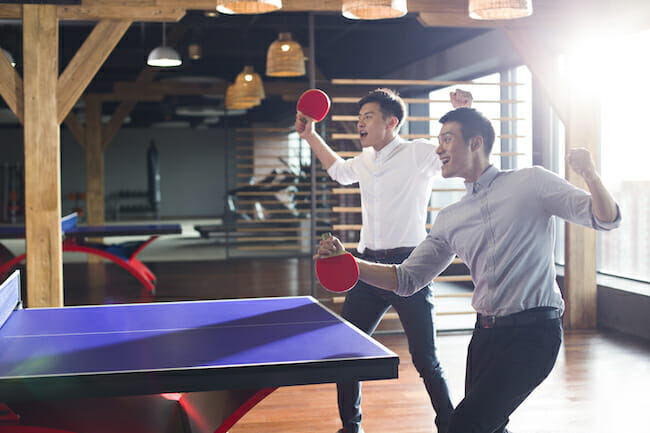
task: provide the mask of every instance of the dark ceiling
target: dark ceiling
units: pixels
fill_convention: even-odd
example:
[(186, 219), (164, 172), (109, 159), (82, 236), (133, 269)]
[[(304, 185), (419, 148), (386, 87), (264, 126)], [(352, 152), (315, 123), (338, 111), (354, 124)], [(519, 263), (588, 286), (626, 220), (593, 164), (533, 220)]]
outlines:
[[(308, 87), (308, 77), (288, 78), (271, 78), (264, 75), (267, 49), (280, 32), (291, 32), (293, 39), (299, 42), (308, 56), (309, 34), (309, 13), (278, 12), (260, 15), (225, 15), (207, 16), (201, 11), (190, 11), (177, 23), (166, 23), (167, 43), (177, 49), (183, 59), (181, 67), (161, 68), (155, 80), (205, 83), (232, 82), (245, 65), (252, 65), (265, 82), (299, 82)], [(327, 80), (335, 78), (379, 78), (395, 71), (418, 59), (428, 56), (481, 34), (485, 29), (469, 28), (447, 28), (425, 27), (418, 22), (416, 13), (398, 19), (374, 21), (357, 21), (345, 19), (338, 13), (319, 13), (314, 15), (315, 62), (319, 78)], [(91, 82), (86, 92), (95, 93), (112, 93), (115, 82), (133, 82), (146, 65), (146, 58), (152, 49), (162, 44), (162, 23), (138, 23), (131, 26)], [(194, 109), (203, 106), (213, 110), (223, 108), (223, 99), (176, 95), (167, 97), (161, 102), (138, 102), (126, 126), (145, 127), (160, 121), (188, 121), (195, 127), (206, 118), (200, 112), (184, 115), (178, 113), (179, 106)], [(60, 29), (60, 68), (64, 69), (96, 23), (62, 21)], [(293, 116), (294, 103), (283, 101), (279, 95), (269, 95), (262, 105), (253, 109), (246, 115), (248, 119), (272, 121)], [(17, 70), (22, 76), (21, 57), (21, 30), (19, 22), (0, 22), (0, 45), (11, 52), (17, 62)], [(198, 60), (190, 60), (187, 49), (191, 43), (199, 43), (203, 56)], [(103, 103), (104, 114), (110, 114), (116, 103)], [(181, 34), (180, 40), (172, 44), (172, 34)], [(84, 116), (79, 104), (75, 110), (78, 115)]]

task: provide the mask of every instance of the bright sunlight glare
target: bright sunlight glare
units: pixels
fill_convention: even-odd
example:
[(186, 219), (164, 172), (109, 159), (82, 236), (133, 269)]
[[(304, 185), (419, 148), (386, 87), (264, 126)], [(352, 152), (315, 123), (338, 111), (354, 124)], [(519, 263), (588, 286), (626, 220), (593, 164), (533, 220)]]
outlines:
[(650, 101), (650, 83), (648, 79), (650, 74), (650, 30), (626, 37), (615, 50), (602, 56), (601, 63), (615, 74), (595, 88), (602, 92), (602, 155), (601, 166), (604, 176), (611, 181), (615, 179), (631, 181), (650, 180), (650, 171), (647, 164), (650, 159), (650, 140), (647, 132), (648, 114), (648, 101)]
[(565, 54), (562, 65), (567, 79), (571, 86), (579, 86), (586, 91), (595, 93), (602, 104), (602, 114), (601, 171), (608, 183), (632, 180), (650, 180), (650, 171), (647, 166), (647, 162), (650, 158), (650, 140), (646, 138), (648, 103), (650, 99), (650, 83), (647, 78), (650, 74), (650, 29), (639, 33), (623, 35), (611, 35), (590, 38), (579, 44), (575, 44), (573, 49)]

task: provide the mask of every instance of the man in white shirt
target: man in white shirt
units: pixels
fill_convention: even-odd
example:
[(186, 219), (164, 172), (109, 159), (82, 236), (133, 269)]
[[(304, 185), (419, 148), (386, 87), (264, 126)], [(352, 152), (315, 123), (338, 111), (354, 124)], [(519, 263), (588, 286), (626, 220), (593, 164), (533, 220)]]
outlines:
[[(294, 128), (308, 143), (332, 179), (342, 184), (359, 183), (362, 209), (362, 225), (358, 249), (363, 259), (378, 263), (401, 263), (426, 236), (427, 208), (432, 189), (433, 177), (440, 173), (441, 163), (433, 143), (425, 140), (407, 141), (398, 136), (398, 132), (404, 120), (406, 111), (404, 101), (390, 89), (377, 89), (360, 100), (357, 127), (362, 148), (361, 155), (343, 161), (314, 130), (313, 120), (298, 112)], [(453, 408), (443, 370), (436, 354), (433, 298), (430, 281), (422, 284), (422, 290), (409, 297), (402, 297), (361, 282), (348, 292), (343, 307), (342, 316), (368, 334), (372, 334), (386, 311), (392, 306), (398, 314), (407, 337), (414, 365), (422, 377), (436, 414), (435, 422), (439, 432), (446, 431)], [(359, 382), (337, 384), (339, 412), (343, 426), (339, 433), (362, 433), (361, 388)], [(450, 95), (453, 107), (471, 105), (471, 94), (458, 90)]]
[[(360, 280), (403, 296), (413, 296), (423, 282), (429, 281), (445, 269), (457, 254), (469, 267), (475, 287), (472, 304), (478, 315), (467, 358), (465, 397), (454, 410), (446, 433), (506, 433), (509, 416), (549, 374), (556, 360), (562, 340), (561, 318), (564, 307), (561, 293), (555, 279), (554, 255), (555, 217), (598, 230), (611, 230), (621, 223), (620, 209), (609, 192), (604, 187), (587, 149), (572, 149), (567, 156), (568, 163), (586, 182), (588, 193), (540, 166), (502, 172), (488, 162), (495, 134), (489, 120), (474, 109), (459, 108), (443, 116), (437, 152), (441, 160), (443, 177), (460, 177), (465, 179), (467, 194), (459, 201), (441, 210), (427, 237), (402, 264), (384, 265), (359, 260)], [(321, 242), (320, 257), (343, 247), (336, 238)]]

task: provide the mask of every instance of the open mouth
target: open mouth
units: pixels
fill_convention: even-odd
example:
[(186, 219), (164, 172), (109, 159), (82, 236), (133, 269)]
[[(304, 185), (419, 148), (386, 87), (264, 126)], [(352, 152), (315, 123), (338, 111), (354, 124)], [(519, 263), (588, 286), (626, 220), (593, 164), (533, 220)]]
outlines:
[(359, 132), (360, 137), (363, 138), (367, 136), (368, 134), (368, 133), (364, 131), (360, 131), (362, 132)]
[(446, 157), (444, 158), (440, 158), (441, 161), (443, 166), (447, 164), (448, 162), (449, 164), (450, 158)]

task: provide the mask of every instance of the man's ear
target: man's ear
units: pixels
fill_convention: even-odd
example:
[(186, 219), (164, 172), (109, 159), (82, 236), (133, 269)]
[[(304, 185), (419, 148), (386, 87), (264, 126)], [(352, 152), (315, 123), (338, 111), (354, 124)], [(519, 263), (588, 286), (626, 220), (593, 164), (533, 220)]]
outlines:
[(395, 116), (390, 116), (388, 123), (388, 124), (390, 128), (395, 129), (399, 123), (399, 121), (397, 117)]
[(476, 136), (470, 139), (470, 147), (472, 151), (475, 151), (479, 149), (483, 146), (483, 137), (479, 135)]

